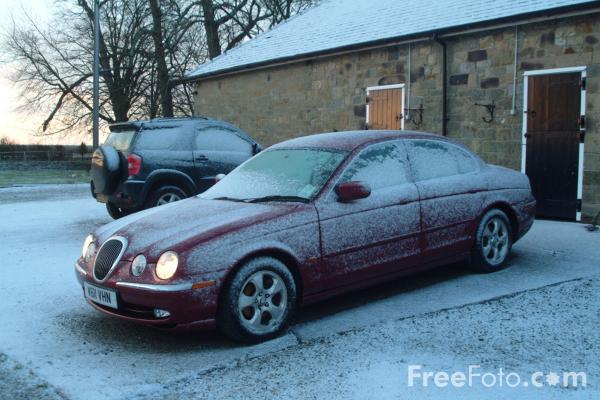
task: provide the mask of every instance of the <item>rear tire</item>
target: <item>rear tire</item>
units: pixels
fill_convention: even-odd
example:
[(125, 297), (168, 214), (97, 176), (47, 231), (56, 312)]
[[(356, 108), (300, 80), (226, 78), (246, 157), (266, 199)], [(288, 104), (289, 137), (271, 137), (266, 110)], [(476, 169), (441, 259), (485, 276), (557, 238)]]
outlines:
[(508, 217), (503, 211), (496, 209), (492, 209), (485, 214), (481, 220), (476, 233), (475, 245), (472, 251), (471, 262), (471, 267), (477, 271), (487, 273), (498, 271), (506, 267), (506, 263), (512, 247), (512, 238), (511, 225)]
[(187, 193), (180, 188), (172, 185), (162, 186), (154, 190), (149, 197), (145, 204), (145, 208), (150, 208), (174, 202), (184, 199), (188, 197)]
[(293, 276), (287, 267), (280, 260), (270, 257), (260, 257), (249, 261), (241, 267), (223, 289), (220, 299), (217, 320), (218, 327), (224, 334), (234, 340), (249, 343), (257, 343), (277, 337), (288, 325), (295, 311), (297, 298), (297, 290)]
[(119, 219), (128, 215), (129, 215), (134, 212), (133, 210), (125, 209), (121, 208), (110, 202), (106, 202), (106, 208), (110, 216), (114, 219)]

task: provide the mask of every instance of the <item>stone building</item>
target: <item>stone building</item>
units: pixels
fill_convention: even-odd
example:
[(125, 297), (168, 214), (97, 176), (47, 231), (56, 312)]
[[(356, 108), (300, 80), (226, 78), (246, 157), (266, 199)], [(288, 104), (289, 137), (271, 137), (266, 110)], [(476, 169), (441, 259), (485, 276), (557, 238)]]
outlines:
[(293, 137), (321, 132), (363, 129), (410, 129), (444, 134), (467, 145), (486, 161), (526, 172), (529, 176), (543, 216), (576, 220), (592, 217), (600, 208), (600, 1), (571, 0), (380, 0), (325, 0), (319, 5), (262, 34), (189, 73), (188, 79), (196, 84), (195, 113), (232, 122), (267, 145)]

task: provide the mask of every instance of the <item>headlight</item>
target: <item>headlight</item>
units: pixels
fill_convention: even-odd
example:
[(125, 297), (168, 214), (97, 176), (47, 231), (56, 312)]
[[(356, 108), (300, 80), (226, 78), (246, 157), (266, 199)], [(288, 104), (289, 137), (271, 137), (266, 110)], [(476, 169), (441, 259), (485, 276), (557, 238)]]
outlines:
[(84, 243), (82, 250), (82, 256), (86, 262), (89, 262), (90, 258), (94, 255), (96, 251), (96, 247), (94, 242), (94, 238), (92, 235), (88, 235), (85, 240)]
[(139, 255), (135, 257), (132, 263), (131, 270), (132, 275), (136, 276), (140, 276), (144, 271), (146, 267), (147, 263), (146, 257), (142, 254), (139, 254)]
[(178, 265), (178, 254), (172, 251), (167, 251), (161, 255), (156, 265), (156, 275), (161, 279), (165, 280), (171, 278), (175, 273), (177, 269)]

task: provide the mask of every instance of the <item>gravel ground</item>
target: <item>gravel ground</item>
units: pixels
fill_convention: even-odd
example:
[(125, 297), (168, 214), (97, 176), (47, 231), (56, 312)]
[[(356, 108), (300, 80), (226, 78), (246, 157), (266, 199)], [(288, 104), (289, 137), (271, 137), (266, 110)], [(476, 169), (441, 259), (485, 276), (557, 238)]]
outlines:
[[(244, 360), (228, 367), (210, 370), (138, 397), (145, 399), (188, 399), (193, 398), (270, 399), (274, 398), (329, 399), (478, 398), (495, 398), (596, 399), (600, 394), (600, 333), (598, 329), (600, 317), (600, 276), (589, 279), (580, 279), (483, 302), (385, 323), (369, 328), (342, 332), (334, 336), (308, 341), (269, 355)], [(482, 371), (493, 371), (499, 368), (518, 373), (523, 377), (535, 371), (583, 371), (587, 373), (587, 387), (583, 389), (556, 387), (503, 389), (478, 387), (458, 389), (407, 386), (407, 368), (409, 364), (419, 364), (432, 371), (466, 371), (468, 365), (481, 365)], [(43, 400), (66, 399), (64, 395), (25, 367), (0, 353), (0, 399), (38, 399)]]
[(66, 398), (58, 391), (21, 364), (9, 359), (4, 353), (0, 353), (0, 400), (30, 400), (34, 399), (43, 400), (62, 400)]
[[(416, 398), (506, 398), (600, 398), (600, 334), (598, 329), (600, 314), (600, 277), (567, 282), (480, 303), (387, 323), (375, 327), (342, 333), (335, 336), (308, 342), (261, 358), (247, 360), (229, 368), (216, 369), (192, 379), (187, 379), (165, 388), (163, 392), (149, 394), (143, 398), (187, 399), (192, 398), (276, 398), (321, 399), (360, 398), (387, 399)], [(587, 389), (555, 387), (502, 389), (478, 387), (458, 389), (407, 386), (407, 368), (408, 364), (420, 364), (433, 371), (466, 371), (470, 364), (480, 364), (483, 371), (493, 371), (500, 367), (527, 377), (534, 371), (583, 371), (587, 373)]]

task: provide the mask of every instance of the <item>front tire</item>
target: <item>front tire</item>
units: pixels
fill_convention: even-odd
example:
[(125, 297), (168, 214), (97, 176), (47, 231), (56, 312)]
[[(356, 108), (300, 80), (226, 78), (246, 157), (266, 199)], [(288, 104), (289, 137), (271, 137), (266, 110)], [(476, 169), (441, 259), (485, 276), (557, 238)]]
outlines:
[(287, 267), (280, 260), (270, 257), (260, 257), (249, 261), (240, 268), (231, 280), (224, 288), (220, 301), (217, 321), (219, 329), (227, 336), (235, 340), (250, 343), (257, 343), (271, 339), (279, 335), (288, 325), (295, 311), (297, 298), (297, 290), (293, 276)]
[(506, 267), (506, 263), (512, 247), (512, 235), (510, 222), (506, 214), (502, 210), (494, 209), (487, 212), (481, 220), (476, 233), (475, 245), (472, 252), (471, 265), (475, 270), (486, 273), (498, 271)]

